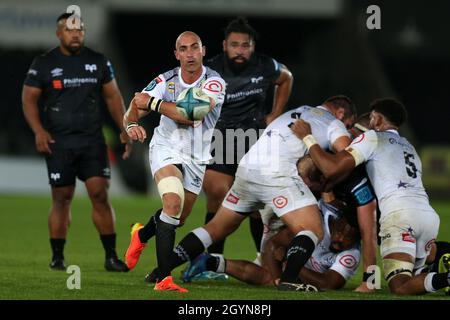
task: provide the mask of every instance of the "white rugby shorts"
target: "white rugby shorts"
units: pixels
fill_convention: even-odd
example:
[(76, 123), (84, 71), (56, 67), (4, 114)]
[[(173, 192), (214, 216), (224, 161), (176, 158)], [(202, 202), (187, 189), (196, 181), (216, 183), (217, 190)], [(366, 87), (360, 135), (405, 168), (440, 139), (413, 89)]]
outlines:
[(231, 188), (227, 194), (222, 204), (225, 207), (236, 212), (245, 213), (249, 213), (263, 208), (266, 204), (279, 217), (291, 211), (311, 205), (317, 205), (317, 201), (312, 193), (299, 176), (285, 176), (278, 174), (271, 174), (263, 173), (259, 170), (245, 169), (240, 166), (237, 171), (235, 180)]

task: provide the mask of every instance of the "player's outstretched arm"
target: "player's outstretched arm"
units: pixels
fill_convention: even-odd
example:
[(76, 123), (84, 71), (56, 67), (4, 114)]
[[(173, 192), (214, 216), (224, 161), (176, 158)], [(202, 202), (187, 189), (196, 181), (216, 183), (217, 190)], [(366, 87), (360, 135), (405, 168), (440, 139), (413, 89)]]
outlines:
[(333, 270), (329, 270), (324, 273), (319, 273), (308, 269), (304, 267), (300, 272), (300, 279), (304, 282), (318, 287), (322, 289), (340, 289), (345, 285), (346, 281), (342, 275), (337, 272)]
[(282, 114), (291, 94), (292, 86), (293, 82), (293, 78), (292, 74), (288, 68), (284, 66), (281, 67), (281, 72), (278, 78), (274, 83), (276, 86), (274, 96), (274, 101), (272, 109), (270, 113), (266, 117), (266, 124), (269, 124), (275, 119)]

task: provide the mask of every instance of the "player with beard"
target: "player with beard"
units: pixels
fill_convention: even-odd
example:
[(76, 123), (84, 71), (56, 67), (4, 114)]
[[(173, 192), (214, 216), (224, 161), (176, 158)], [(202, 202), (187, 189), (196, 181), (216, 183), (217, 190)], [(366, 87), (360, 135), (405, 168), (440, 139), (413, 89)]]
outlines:
[[(25, 117), (34, 133), (38, 152), (45, 154), (52, 197), (52, 205), (48, 221), (50, 240), (53, 256), (49, 267), (53, 270), (64, 270), (64, 245), (71, 218), (70, 206), (75, 191), (76, 177), (84, 182), (93, 207), (92, 218), (99, 234), (106, 253), (105, 268), (109, 271), (128, 271), (126, 265), (117, 258), (116, 249), (115, 218), (113, 209), (108, 200), (110, 169), (106, 146), (102, 132), (102, 109), (104, 100), (112, 117), (121, 131), (121, 141), (126, 144), (129, 140), (122, 124), (125, 108), (122, 97), (115, 80), (112, 66), (105, 56), (84, 46), (85, 29), (80, 17), (70, 21), (71, 13), (65, 13), (58, 17), (56, 34), (60, 42), (59, 46), (36, 58), (29, 70), (24, 84), (22, 98)], [(123, 159), (128, 157), (131, 145), (127, 143)]]
[[(218, 72), (227, 83), (227, 91), (221, 114), (216, 126), (214, 137), (212, 154), (215, 162), (207, 166), (203, 186), (207, 199), (207, 206), (206, 223), (212, 219), (218, 210), (227, 192), (233, 183), (239, 161), (259, 136), (259, 130), (263, 129), (282, 113), (291, 93), (293, 78), (291, 72), (284, 66), (271, 57), (255, 52), (255, 41), (258, 35), (245, 18), (237, 18), (229, 23), (225, 30), (222, 53), (205, 62), (207, 65)], [(258, 214), (253, 214), (250, 223), (251, 232), (258, 252), (264, 227)], [(272, 105), (272, 109), (269, 114), (265, 114), (267, 93), (274, 84), (276, 88)], [(223, 254), (224, 248), (224, 239), (214, 244), (208, 249), (209, 253)]]

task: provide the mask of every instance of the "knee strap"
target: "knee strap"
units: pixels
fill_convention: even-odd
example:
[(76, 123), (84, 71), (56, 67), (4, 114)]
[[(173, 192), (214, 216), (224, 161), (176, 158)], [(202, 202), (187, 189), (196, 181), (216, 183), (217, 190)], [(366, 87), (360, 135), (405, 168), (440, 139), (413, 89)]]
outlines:
[(180, 218), (181, 214), (183, 210), (184, 202), (185, 199), (184, 188), (180, 179), (174, 176), (170, 176), (162, 179), (161, 179), (157, 185), (158, 191), (160, 195), (161, 199), (165, 193), (174, 193), (178, 195), (179, 196), (181, 200), (180, 209), (175, 218)]
[(385, 278), (387, 282), (388, 282), (397, 275), (402, 274), (410, 276), (412, 276), (414, 265), (413, 263), (409, 262), (392, 259), (383, 259), (383, 266)]

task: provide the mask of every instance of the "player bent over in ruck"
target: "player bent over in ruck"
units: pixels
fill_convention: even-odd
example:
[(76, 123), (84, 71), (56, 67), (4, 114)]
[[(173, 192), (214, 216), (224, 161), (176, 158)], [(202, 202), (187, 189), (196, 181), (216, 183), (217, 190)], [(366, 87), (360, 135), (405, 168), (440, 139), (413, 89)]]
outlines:
[(279, 290), (297, 290), (299, 282), (298, 274), (313, 252), (317, 244), (323, 237), (321, 218), (315, 197), (297, 173), (297, 161), (307, 153), (307, 145), (298, 139), (288, 127), (297, 118), (307, 119), (314, 123), (314, 130), (320, 137), (321, 145), (326, 148), (332, 148), (337, 151), (345, 148), (350, 141), (345, 125), (337, 117), (351, 124), (355, 113), (354, 105), (347, 97), (337, 96), (328, 99), (319, 107), (302, 106), (282, 115), (271, 123), (258, 141), (242, 159), (237, 171), (235, 180), (216, 216), (205, 226), (194, 230), (182, 240), (171, 255), (170, 265), (172, 269), (186, 262), (194, 259), (214, 242), (222, 239), (232, 233), (250, 213), (266, 205), (270, 206), (292, 233), (294, 237), (287, 250), (286, 266), (281, 276), (281, 280), (278, 286)]
[(365, 163), (367, 172), (379, 201), (381, 216), (380, 221), (381, 253), (385, 278), (389, 285), (391, 292), (401, 295), (418, 294), (435, 291), (450, 286), (450, 271), (438, 273), (432, 272), (418, 275), (414, 275), (415, 270), (422, 268), (429, 254), (438, 232), (440, 221), (439, 217), (431, 206), (421, 180), (422, 167), (420, 159), (414, 147), (403, 137), (399, 136), (398, 129), (406, 120), (407, 114), (404, 106), (393, 98), (377, 99), (371, 104), (370, 125), (371, 129), (355, 139), (349, 147), (335, 155), (324, 152), (319, 144), (315, 142), (315, 136), (313, 124), (302, 121), (297, 121), (292, 128), (299, 138), (308, 141), (310, 154), (316, 164), (326, 177), (333, 179), (339, 179), (360, 164)]

